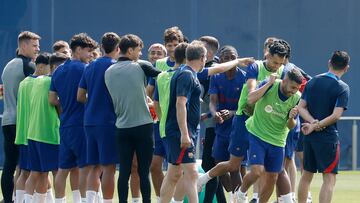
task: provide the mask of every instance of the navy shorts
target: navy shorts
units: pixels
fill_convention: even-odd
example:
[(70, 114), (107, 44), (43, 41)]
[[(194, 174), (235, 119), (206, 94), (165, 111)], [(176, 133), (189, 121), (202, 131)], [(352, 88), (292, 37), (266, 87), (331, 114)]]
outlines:
[(165, 142), (168, 153), (167, 155), (167, 159), (168, 163), (175, 165), (190, 163), (194, 163), (196, 162), (195, 151), (195, 137), (191, 137), (192, 143), (191, 147), (187, 148), (188, 149), (182, 148), (184, 149), (180, 148), (180, 144), (181, 144), (180, 140), (180, 136), (167, 136), (162, 140), (165, 141)]
[(115, 164), (119, 162), (118, 155), (116, 148), (116, 141), (115, 137), (116, 127), (114, 126), (85, 126), (85, 130), (87, 145), (87, 163), (90, 165), (106, 165)]
[(230, 141), (229, 137), (224, 136), (220, 135), (216, 135), (215, 138), (212, 150), (212, 156), (215, 160), (216, 161), (226, 161), (230, 159), (230, 154), (228, 150)]
[(28, 158), (29, 167), (31, 171), (42, 172), (46, 172), (58, 170), (59, 145), (43, 143), (44, 142), (39, 142), (31, 140), (28, 140)]
[(304, 170), (314, 173), (318, 172), (321, 173), (332, 173), (337, 174), (338, 172), (338, 166), (340, 155), (340, 144), (338, 143), (313, 142), (311, 141), (304, 141)]
[(303, 142), (304, 136), (301, 131), (300, 133), (299, 131), (299, 139), (298, 139), (295, 151), (298, 152), (303, 152)]
[(244, 157), (244, 160), (248, 159), (247, 158), (247, 152), (249, 148), (249, 133), (246, 128), (245, 125), (245, 121), (246, 121), (248, 117), (247, 116), (243, 114), (244, 115), (235, 115), (233, 119), (232, 128), (230, 136), (230, 141), (228, 151), (229, 151), (231, 155), (238, 157)]
[(290, 130), (287, 137), (286, 141), (285, 150), (285, 157), (289, 159), (293, 159), (294, 155), (294, 152), (296, 148), (298, 141), (300, 132), (296, 132), (295, 128), (291, 130)]
[(154, 130), (153, 134), (154, 136), (155, 146), (153, 154), (159, 156), (166, 158), (167, 153), (165, 144), (163, 140), (164, 139), (160, 137), (159, 127), (159, 123), (158, 122), (154, 124)]
[(87, 165), (86, 140), (86, 139), (83, 126), (78, 126), (74, 127), (60, 128), (60, 138), (59, 161), (59, 168), (64, 169), (70, 169), (76, 167), (82, 168), (83, 167)]
[(28, 146), (26, 145), (19, 145), (19, 168), (22, 170), (30, 171), (29, 163), (29, 159), (28, 154), (29, 154), (28, 150)]
[(265, 169), (266, 172), (277, 173), (281, 172), (283, 163), (284, 155), (284, 148), (273, 145), (262, 140), (256, 136), (250, 133), (249, 138), (250, 147), (249, 150), (249, 159), (250, 165), (263, 165)]

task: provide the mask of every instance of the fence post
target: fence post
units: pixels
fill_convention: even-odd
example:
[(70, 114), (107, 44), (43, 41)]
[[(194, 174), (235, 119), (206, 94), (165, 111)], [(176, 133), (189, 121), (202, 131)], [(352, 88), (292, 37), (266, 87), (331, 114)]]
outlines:
[(352, 170), (357, 170), (357, 129), (358, 131), (357, 121), (355, 120), (353, 120), (352, 131)]

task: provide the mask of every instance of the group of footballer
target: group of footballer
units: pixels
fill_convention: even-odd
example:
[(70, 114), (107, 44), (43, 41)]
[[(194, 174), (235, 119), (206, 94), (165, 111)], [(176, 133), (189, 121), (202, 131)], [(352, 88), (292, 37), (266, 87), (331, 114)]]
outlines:
[[(253, 196), (250, 202), (267, 203), (276, 187), (277, 203), (307, 203), (313, 201), (309, 189), (314, 173), (323, 173), (323, 182), (319, 196), (319, 203), (331, 202), (338, 169), (340, 144), (336, 123), (347, 108), (350, 91), (348, 85), (340, 79), (349, 69), (350, 56), (344, 51), (334, 51), (327, 64), (327, 72), (311, 77), (290, 61), (291, 47), (287, 41), (273, 37), (265, 39), (263, 59), (240, 58), (236, 48), (230, 45), (220, 46), (218, 40), (211, 36), (203, 36), (190, 43), (178, 27), (171, 27), (164, 30), (163, 44), (155, 43), (148, 48), (148, 60), (141, 60), (143, 43), (140, 37), (132, 34), (120, 36), (112, 32), (104, 33), (99, 44), (86, 33), (76, 34), (67, 42), (61, 40), (54, 43), (52, 54), (40, 52), (40, 36), (29, 31), (19, 33), (17, 55), (3, 68), (4, 108), (2, 123), (4, 138), (5, 161), (1, 180), (4, 202), (29, 203), (34, 202), (67, 203), (65, 190), (67, 177), (70, 176), (70, 184), (74, 203), (113, 202), (116, 165), (120, 169), (117, 184), (119, 202), (128, 202), (129, 178), (133, 202), (151, 202), (151, 190), (150, 173), (157, 203), (182, 202), (186, 196), (188, 202), (231, 202), (248, 203), (248, 189), (253, 185)], [(196, 141), (200, 135), (200, 131), (204, 132), (202, 160), (201, 166), (207, 173), (199, 175), (196, 160)], [(296, 196), (296, 179), (295, 150), (300, 160), (301, 176)], [(201, 201), (197, 195), (204, 188), (205, 195)], [(163, 170), (164, 159), (168, 164), (165, 176)], [(224, 189), (230, 193), (230, 198), (225, 198)], [(49, 171), (53, 176), (51, 181)]]

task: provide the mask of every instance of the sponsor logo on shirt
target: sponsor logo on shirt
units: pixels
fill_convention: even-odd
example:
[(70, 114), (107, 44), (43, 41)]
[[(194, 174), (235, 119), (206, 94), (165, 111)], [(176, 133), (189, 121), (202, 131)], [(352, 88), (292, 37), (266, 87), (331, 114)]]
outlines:
[[(275, 111), (273, 107), (270, 105), (266, 105), (264, 109), (266, 113), (270, 113), (274, 115), (278, 116), (284, 119), (288, 116), (286, 114)], [(280, 105), (279, 103), (278, 105)]]

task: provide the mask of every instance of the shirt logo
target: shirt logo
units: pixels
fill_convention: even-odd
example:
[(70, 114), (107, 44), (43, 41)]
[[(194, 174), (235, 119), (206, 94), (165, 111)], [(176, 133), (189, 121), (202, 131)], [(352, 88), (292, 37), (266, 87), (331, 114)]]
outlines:
[(265, 112), (269, 113), (273, 112), (273, 107), (270, 105), (266, 105), (264, 109), (265, 111)]

